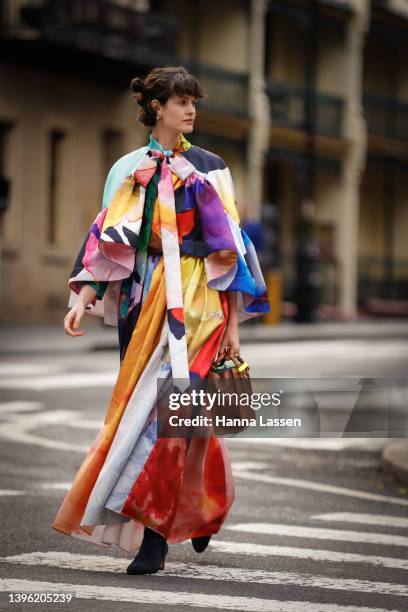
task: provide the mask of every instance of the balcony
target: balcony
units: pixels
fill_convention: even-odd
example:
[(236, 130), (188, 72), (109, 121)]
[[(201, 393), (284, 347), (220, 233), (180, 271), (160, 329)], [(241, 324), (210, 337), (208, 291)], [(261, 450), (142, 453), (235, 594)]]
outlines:
[[(287, 84), (275, 82), (268, 80), (266, 86), (266, 92), (270, 100), (271, 119), (273, 124), (279, 126), (302, 131), (307, 131), (307, 97), (308, 93), (305, 89), (292, 86)], [(311, 103), (315, 105), (315, 132), (324, 136), (341, 137), (342, 132), (343, 98), (311, 91)]]
[(235, 72), (204, 64), (200, 64), (184, 61), (183, 63), (199, 80), (207, 94), (207, 98), (200, 102), (201, 107), (217, 113), (223, 113), (243, 118), (248, 116), (248, 97), (249, 77), (248, 73)]
[(177, 55), (178, 20), (173, 17), (162, 14), (139, 12), (129, 7), (105, 0), (9, 0), (4, 3), (1, 33), (2, 41), (38, 42), (50, 52), (50, 48), (57, 49), (75, 50), (83, 54), (88, 54), (114, 60), (135, 67), (142, 65), (148, 66), (170, 60)]
[(408, 103), (404, 103), (392, 97), (366, 93), (363, 97), (364, 112), (367, 123), (369, 133), (387, 138), (404, 141), (408, 140)]
[(372, 10), (377, 9), (382, 11), (391, 13), (401, 17), (406, 18), (408, 14), (408, 8), (405, 1), (405, 7), (402, 2), (396, 2), (392, 0), (371, 0)]

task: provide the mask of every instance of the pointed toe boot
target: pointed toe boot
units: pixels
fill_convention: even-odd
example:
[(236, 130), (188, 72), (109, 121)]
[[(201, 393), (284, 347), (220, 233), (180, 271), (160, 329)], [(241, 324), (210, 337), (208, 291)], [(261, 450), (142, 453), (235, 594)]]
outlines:
[(127, 568), (127, 574), (139, 575), (140, 574), (149, 574), (156, 573), (159, 569), (164, 569), (165, 561), (165, 557), (168, 551), (168, 545), (166, 539), (162, 535), (147, 527), (145, 527), (141, 546), (137, 554), (134, 559)]
[(203, 552), (207, 547), (211, 538), (211, 535), (206, 535), (208, 536), (204, 536), (193, 538), (191, 540), (194, 550), (199, 553)]

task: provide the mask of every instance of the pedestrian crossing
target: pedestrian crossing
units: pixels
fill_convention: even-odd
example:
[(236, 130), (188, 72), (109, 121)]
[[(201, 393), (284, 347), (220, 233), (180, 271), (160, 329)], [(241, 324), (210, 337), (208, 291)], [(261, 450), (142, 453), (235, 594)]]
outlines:
[[(405, 528), (404, 518), (391, 515), (338, 512), (309, 516), (309, 520), (323, 523), (325, 527), (259, 522), (226, 524), (221, 533), (231, 535), (232, 539), (222, 539), (222, 534), (213, 537), (207, 550), (195, 563), (185, 562), (186, 551), (191, 549), (190, 541), (170, 546), (164, 570), (147, 577), (127, 577), (126, 570), (129, 558), (97, 554), (84, 554), (61, 551), (38, 551), (0, 557), (0, 563), (8, 565), (11, 576), (13, 565), (30, 566), (30, 579), (10, 577), (0, 579), (0, 592), (20, 591), (74, 592), (79, 599), (98, 600), (162, 606), (164, 601), (175, 610), (198, 608), (210, 610), (224, 610), (300, 612), (382, 612), (393, 610), (401, 612), (408, 610), (408, 581), (405, 574), (408, 570), (408, 559), (406, 554), (407, 538), (388, 529)], [(39, 566), (67, 570), (70, 581), (58, 582), (35, 580), (33, 568)], [(358, 545), (359, 553), (343, 552), (332, 548), (345, 544)], [(278, 536), (294, 541), (294, 545), (274, 544)], [(129, 581), (129, 585), (115, 586), (115, 574)], [(96, 584), (95, 572), (105, 573), (100, 585)], [(392, 547), (392, 556), (382, 555), (383, 547)], [(346, 528), (350, 522), (360, 526), (358, 532)], [(263, 543), (251, 542), (251, 537), (260, 535)], [(373, 532), (372, 525), (381, 525), (381, 533)], [(237, 587), (245, 584), (245, 595)], [(273, 569), (269, 569), (271, 557), (274, 557)], [(352, 578), (346, 567), (352, 568)], [(87, 572), (90, 578), (84, 580)]]
[[(205, 594), (183, 591), (174, 592), (170, 591), (141, 589), (141, 588), (108, 587), (91, 585), (47, 582), (43, 581), (32, 581), (17, 579), (0, 579), (0, 591), (9, 591), (20, 592), (24, 590), (54, 592), (75, 592), (76, 597), (82, 599), (122, 602), (149, 604), (158, 604), (162, 610), (170, 606), (182, 606), (188, 609), (195, 607), (213, 610), (238, 610), (246, 612), (299, 612), (301, 606), (302, 612), (386, 612), (383, 608), (362, 606), (352, 607), (325, 603), (323, 607), (319, 604), (295, 601), (285, 601), (251, 597), (251, 598), (236, 596)], [(398, 612), (397, 609), (388, 609), (388, 612)]]
[[(372, 450), (380, 449), (386, 439), (277, 439), (267, 440), (233, 439), (228, 442), (241, 458), (232, 462), (234, 477), (246, 488), (275, 486), (282, 490), (298, 491), (309, 499), (315, 496), (328, 501), (325, 509), (337, 511), (321, 513), (321, 506), (313, 505), (314, 512), (296, 523), (242, 521), (242, 515), (234, 521), (230, 518), (219, 534), (213, 537), (207, 551), (201, 555), (195, 555), (189, 541), (178, 545), (170, 545), (164, 571), (147, 577), (126, 576), (129, 558), (100, 554), (69, 553), (64, 550), (35, 551), (1, 557), (0, 601), (6, 592), (36, 591), (74, 593), (86, 610), (88, 600), (111, 602), (113, 611), (118, 603), (132, 602), (135, 612), (143, 611), (148, 606), (180, 612), (185, 609), (302, 612), (363, 612), (408, 611), (408, 538), (402, 531), (408, 527), (408, 519), (401, 515), (406, 509), (408, 499), (334, 485), (317, 480), (282, 477), (273, 473), (267, 453), (265, 462), (254, 460), (249, 452), (243, 452), (247, 444), (287, 446), (338, 451), (354, 446)], [(98, 430), (102, 424), (84, 412), (53, 408), (49, 411), (41, 401), (19, 401), (0, 403), (2, 422), (1, 439), (53, 451), (86, 452), (89, 446), (76, 443), (72, 434), (66, 442), (48, 437), (41, 430), (66, 423), (70, 416), (70, 428)], [(41, 391), (94, 386), (112, 386), (116, 376), (113, 370), (78, 375), (57, 367), (47, 372), (43, 366), (24, 368), (24, 386), (18, 364), (0, 370), (0, 388)], [(47, 497), (69, 489), (71, 482), (29, 482), (26, 490), (8, 488), (8, 482), (0, 492), (0, 500), (32, 495)], [(357, 502), (367, 509), (373, 504), (382, 510), (381, 514), (351, 512), (350, 507), (357, 507)], [(55, 534), (55, 545), (64, 548), (64, 540)], [(45, 582), (41, 566), (50, 568)]]
[(306, 479), (275, 476), (246, 469), (240, 469), (233, 465), (233, 474), (235, 478), (251, 481), (252, 483), (257, 482), (268, 484), (293, 487), (311, 491), (349, 497), (363, 500), (379, 502), (400, 506), (408, 506), (408, 499), (389, 496), (329, 484)]
[[(222, 567), (215, 565), (206, 565), (194, 566), (184, 563), (166, 561), (165, 572), (167, 577), (176, 577), (181, 579), (208, 580), (216, 580), (224, 582), (250, 582), (254, 584), (290, 584), (296, 586), (322, 588), (370, 593), (374, 592), (382, 594), (408, 597), (408, 585), (352, 579), (334, 579), (327, 577), (286, 571), (270, 571), (259, 569), (250, 569), (231, 567)], [(104, 571), (114, 573), (123, 573), (125, 563), (123, 559), (114, 558), (107, 556), (83, 555), (71, 553), (53, 552), (43, 553), (39, 552), (23, 555), (16, 555), (7, 557), (2, 560), (12, 563), (18, 563), (87, 571)]]
[[(78, 372), (67, 368), (64, 364), (52, 363), (9, 362), (0, 363), (0, 389), (7, 390), (42, 392), (74, 389), (105, 388), (112, 389), (117, 379), (117, 368), (109, 368), (109, 363), (103, 363), (102, 368)], [(372, 451), (380, 451), (388, 441), (388, 438), (351, 438), (335, 437), (330, 433), (323, 434), (329, 437), (313, 438), (255, 438), (237, 437), (229, 440), (229, 444), (237, 448), (243, 445), (254, 444), (267, 448), (271, 446), (284, 447), (300, 449), (328, 450), (340, 452), (349, 449)], [(41, 436), (21, 436), (18, 441), (56, 449), (60, 446), (62, 450), (84, 453), (87, 449), (79, 445), (62, 444), (57, 440), (47, 441)], [(37, 409), (34, 402), (5, 402), (0, 404), (0, 416), (7, 414), (12, 415), (12, 404), (21, 404), (20, 408), (15, 409), (21, 412), (34, 412), (30, 417), (31, 428), (36, 428), (36, 423), (42, 403), (37, 402)], [(103, 425), (102, 421), (86, 421), (85, 415), (78, 414), (77, 424), (69, 422), (69, 427), (84, 427), (97, 430)], [(17, 428), (14, 424), (0, 432), (2, 438), (15, 439), (14, 429)], [(67, 421), (66, 417), (62, 412), (59, 416), (55, 413), (54, 418), (58, 418), (63, 422)], [(71, 415), (75, 418), (75, 410)]]

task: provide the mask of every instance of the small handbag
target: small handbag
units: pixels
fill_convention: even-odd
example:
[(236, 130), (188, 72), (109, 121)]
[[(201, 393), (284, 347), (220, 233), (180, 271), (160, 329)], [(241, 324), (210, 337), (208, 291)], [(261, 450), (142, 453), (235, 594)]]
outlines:
[[(223, 401), (219, 402), (215, 401), (212, 411), (212, 424), (214, 433), (219, 436), (238, 433), (245, 430), (248, 426), (242, 419), (255, 419), (256, 417), (254, 410), (251, 406), (252, 387), (249, 372), (249, 364), (239, 355), (236, 356), (231, 353), (230, 347), (226, 347), (221, 355), (217, 358), (213, 360), (207, 377), (208, 381), (207, 392), (216, 393), (236, 394), (235, 400), (229, 402)], [(229, 422), (229, 419), (240, 419), (235, 423)], [(232, 365), (226, 365), (227, 360), (229, 360)]]

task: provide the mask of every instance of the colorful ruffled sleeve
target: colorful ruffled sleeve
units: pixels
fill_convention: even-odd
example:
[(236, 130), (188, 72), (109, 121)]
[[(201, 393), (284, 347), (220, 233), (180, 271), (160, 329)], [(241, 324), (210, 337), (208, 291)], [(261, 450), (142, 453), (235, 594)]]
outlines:
[[(109, 281), (83, 281), (82, 285), (83, 284), (87, 284), (94, 288), (96, 292), (95, 299), (90, 303), (95, 306), (95, 300), (103, 300)], [(105, 183), (103, 197), (102, 206), (102, 210), (108, 206), (108, 198), (111, 184), (116, 168), (116, 163), (110, 170), (107, 176)], [(92, 309), (89, 306), (88, 309)]]
[(110, 325), (117, 325), (117, 322), (115, 302), (118, 296), (119, 286), (115, 286), (120, 282), (116, 280), (112, 283), (106, 275), (106, 280), (102, 280), (105, 274), (100, 265), (94, 267), (92, 261), (93, 254), (95, 262), (103, 256), (99, 254), (98, 243), (101, 230), (101, 214), (100, 212), (88, 230), (82, 245), (77, 256), (72, 270), (69, 276), (68, 285), (70, 289), (70, 294), (68, 304), (69, 309), (74, 306), (78, 298), (81, 288), (86, 284), (91, 286), (96, 290), (96, 295), (89, 303), (86, 308), (86, 312), (103, 317), (106, 323)]
[[(207, 223), (204, 231), (207, 235), (207, 242), (218, 245), (218, 249), (206, 257), (206, 269), (208, 285), (219, 290), (237, 292), (238, 323), (251, 318), (263, 315), (270, 312), (270, 305), (267, 293), (267, 287), (260, 266), (256, 250), (247, 233), (241, 228), (235, 187), (230, 170), (220, 157), (221, 167), (211, 171), (207, 175), (208, 179), (217, 192), (223, 208), (223, 215), (217, 211), (217, 206), (213, 206), (215, 215)], [(202, 204), (201, 211), (205, 218), (211, 212), (207, 202), (207, 208)]]
[(133, 271), (135, 256), (135, 245), (130, 243), (125, 237), (117, 239), (111, 235), (116, 229), (117, 218), (121, 218), (125, 212), (134, 206), (132, 194), (133, 184), (127, 178), (143, 157), (147, 147), (143, 147), (120, 158), (112, 167), (108, 174), (104, 188), (102, 208), (89, 228), (77, 257), (68, 281), (70, 292), (68, 307), (74, 306), (83, 285), (88, 284), (96, 290), (96, 296), (87, 306), (87, 313), (103, 317), (106, 324), (118, 326), (118, 312), (120, 293), (122, 283)]

